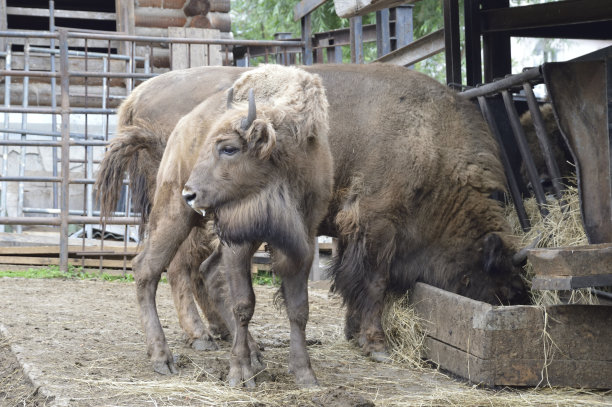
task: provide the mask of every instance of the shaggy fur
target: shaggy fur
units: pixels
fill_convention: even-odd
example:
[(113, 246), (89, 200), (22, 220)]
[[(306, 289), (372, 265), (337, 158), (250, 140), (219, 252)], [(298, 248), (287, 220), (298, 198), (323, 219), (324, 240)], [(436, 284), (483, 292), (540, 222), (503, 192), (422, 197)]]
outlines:
[[(292, 331), (292, 350), (290, 364), (298, 382), (305, 385), (317, 383), (305, 348), (304, 329), (308, 314), (305, 283), (313, 255), (313, 244), (317, 228), (326, 211), (332, 191), (332, 162), (327, 139), (327, 101), (319, 77), (294, 68), (264, 67), (244, 74), (233, 86), (239, 96), (244, 87), (265, 95), (270, 99), (259, 99), (256, 118), (248, 128), (243, 125), (248, 109), (247, 104), (239, 100), (227, 109), (225, 92), (217, 92), (205, 100), (179, 121), (169, 138), (157, 174), (155, 194), (144, 249), (134, 261), (141, 315), (146, 332), (148, 348), (155, 370), (161, 373), (173, 373), (175, 368), (155, 311), (155, 286), (160, 274), (174, 257), (193, 227), (201, 228), (213, 212), (215, 228), (223, 241), (233, 246), (228, 250), (222, 245), (213, 253), (214, 263), (226, 271), (230, 289), (234, 323), (234, 339), (229, 378), (230, 384), (236, 385), (246, 380), (251, 384), (253, 375), (252, 348), (247, 329), (254, 307), (254, 297), (248, 273), (251, 256), (262, 240), (268, 241), (280, 255), (280, 261), (275, 261), (275, 268), (283, 277), (283, 291), (292, 293), (286, 300)], [(207, 218), (201, 218), (180, 200), (181, 190), (189, 205), (202, 214), (206, 210)], [(266, 91), (266, 86), (277, 81), (283, 82), (277, 93)], [(250, 76), (266, 71), (267, 82)], [(231, 155), (223, 152), (229, 145), (233, 148)], [(203, 266), (203, 270), (213, 272), (212, 267)], [(192, 249), (189, 254), (199, 256)]]
[[(430, 78), (404, 68), (380, 64), (367, 65), (319, 66), (304, 69), (319, 74), (327, 91), (330, 120), (329, 142), (334, 159), (334, 191), (328, 213), (319, 229), (319, 233), (339, 238), (339, 250), (332, 269), (334, 289), (342, 295), (347, 307), (347, 336), (358, 340), (365, 352), (383, 359), (385, 347), (380, 318), (385, 297), (390, 291), (404, 291), (420, 281), (491, 303), (519, 303), (528, 300), (519, 269), (511, 264), (511, 256), (517, 249), (499, 203), (489, 198), (492, 193), (505, 188), (505, 179), (495, 143), (479, 113), (471, 103), (461, 100), (451, 91)], [(226, 68), (221, 72), (200, 68), (190, 72), (193, 84), (213, 74), (220, 83), (243, 73), (240, 69)], [(151, 94), (147, 104), (158, 100)], [(201, 89), (204, 98), (211, 94)], [(153, 80), (164, 81), (163, 76)]]

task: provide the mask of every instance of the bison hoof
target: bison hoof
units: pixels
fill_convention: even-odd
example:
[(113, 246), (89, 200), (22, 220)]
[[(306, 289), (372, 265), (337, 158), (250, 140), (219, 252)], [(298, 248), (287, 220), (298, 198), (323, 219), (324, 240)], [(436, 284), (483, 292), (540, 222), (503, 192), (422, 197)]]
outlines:
[(263, 357), (260, 351), (258, 350), (253, 350), (255, 351), (251, 351), (251, 364), (255, 372), (260, 372), (265, 369), (265, 365), (263, 361)]
[(387, 351), (375, 351), (370, 353), (370, 358), (375, 361), (377, 362), (384, 363), (389, 363), (391, 362), (391, 358)]
[(248, 388), (254, 388), (256, 387), (253, 370), (250, 366), (231, 366), (230, 371), (228, 375), (228, 382), (231, 387), (239, 387), (244, 386)]
[(214, 340), (202, 337), (196, 339), (191, 343), (191, 347), (196, 350), (199, 351), (211, 351), (218, 350), (218, 346), (214, 341)]
[(319, 385), (313, 370), (311, 368), (307, 368), (295, 373), (296, 383), (299, 386), (303, 388), (314, 387)]
[(178, 373), (178, 371), (175, 366), (174, 362), (164, 361), (154, 361), (153, 363), (153, 367), (154, 371), (160, 374), (165, 375), (169, 375)]

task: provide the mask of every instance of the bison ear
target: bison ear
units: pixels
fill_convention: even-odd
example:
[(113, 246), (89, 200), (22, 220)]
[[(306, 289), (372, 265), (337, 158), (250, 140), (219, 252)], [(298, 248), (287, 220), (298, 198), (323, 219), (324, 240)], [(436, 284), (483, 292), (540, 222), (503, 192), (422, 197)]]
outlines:
[(246, 138), (248, 142), (248, 146), (249, 150), (256, 154), (260, 159), (265, 160), (269, 159), (276, 145), (276, 132), (270, 121), (262, 119), (256, 119), (253, 123), (248, 132)]
[(499, 235), (495, 233), (490, 233), (485, 236), (483, 243), (483, 268), (486, 273), (495, 273), (500, 270), (500, 265), (502, 264), (503, 260), (504, 243)]

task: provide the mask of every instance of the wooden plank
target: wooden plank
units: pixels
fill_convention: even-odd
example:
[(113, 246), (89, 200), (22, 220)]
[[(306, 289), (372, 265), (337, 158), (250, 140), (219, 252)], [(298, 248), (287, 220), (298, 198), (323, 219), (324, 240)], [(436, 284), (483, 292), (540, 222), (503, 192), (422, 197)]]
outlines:
[[(545, 361), (544, 359), (509, 359), (487, 360), (476, 357), (428, 336), (425, 341), (425, 345), (427, 358), (439, 365), (442, 369), (463, 377), (474, 383), (484, 384), (490, 386), (535, 386), (549, 383), (554, 386), (562, 386), (584, 388), (594, 388), (605, 389), (610, 388), (612, 375), (612, 362), (608, 360), (564, 360), (554, 359)], [(546, 363), (548, 368), (543, 369)], [(541, 378), (544, 372), (545, 379)]]
[(371, 12), (407, 4), (412, 4), (421, 0), (334, 0), (334, 7), (338, 16), (344, 18), (349, 18), (357, 16), (362, 16)]
[[(5, 256), (0, 256), (0, 264), (29, 265), (47, 266), (50, 265), (59, 265), (60, 257), (39, 257)], [(104, 259), (102, 262), (102, 268), (123, 268), (124, 264), (124, 260), (114, 260)], [(100, 266), (100, 259), (85, 259), (84, 262), (85, 267), (89, 267), (96, 268)], [(68, 264), (76, 266), (81, 266), (83, 263), (80, 258), (68, 258)], [(131, 261), (130, 260), (126, 261), (126, 268), (131, 268)]]
[(534, 267), (534, 271), (537, 276), (585, 276), (603, 274), (612, 274), (612, 244), (607, 243), (582, 246), (533, 249), (528, 252), (528, 258)]
[[(189, 48), (187, 44), (171, 44), (171, 69), (174, 70), (189, 68)], [(168, 37), (184, 38), (186, 35), (185, 28), (181, 27), (168, 27)]]
[(570, 290), (589, 287), (603, 287), (612, 285), (612, 274), (599, 274), (601, 275), (581, 276), (535, 276), (532, 281), (532, 288), (538, 290)]
[(325, 3), (328, 0), (301, 0), (294, 8), (294, 21), (297, 21), (309, 14)]
[[(116, 13), (92, 11), (64, 10), (56, 9), (55, 8), (54, 13), (55, 18), (69, 18), (76, 19), (99, 20), (106, 20), (115, 21), (117, 17)], [(39, 8), (13, 7), (7, 7), (5, 12), (9, 15), (18, 15), (30, 17), (49, 17), (49, 9)]]
[[(223, 65), (223, 57), (221, 47), (220, 45), (209, 45), (205, 50), (207, 60), (203, 61), (205, 65), (215, 66), (219, 66)], [(201, 29), (202, 38), (207, 39), (219, 39), (221, 35), (221, 31), (217, 29)]]
[[(533, 386), (539, 384), (541, 370), (548, 364), (548, 380), (554, 385), (602, 388), (609, 388), (612, 383), (612, 344), (609, 339), (612, 335), (612, 307), (604, 305), (557, 305), (544, 308), (533, 306), (493, 306), (476, 301), (423, 284), (418, 283), (413, 293), (412, 301), (419, 316), (426, 320), (427, 342), (427, 356), (445, 369), (474, 381), (494, 385)], [(545, 349), (552, 353), (545, 355)]]
[(411, 65), (428, 58), (438, 53), (443, 52), (445, 48), (444, 37), (444, 30), (438, 30), (438, 31), (422, 37), (409, 44), (386, 55), (376, 60), (378, 62), (382, 62), (405, 66)]

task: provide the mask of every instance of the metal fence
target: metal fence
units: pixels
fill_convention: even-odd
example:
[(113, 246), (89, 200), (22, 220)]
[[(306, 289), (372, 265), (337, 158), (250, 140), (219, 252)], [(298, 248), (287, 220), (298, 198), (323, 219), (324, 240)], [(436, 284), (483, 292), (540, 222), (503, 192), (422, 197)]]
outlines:
[[(182, 53), (188, 66), (212, 64), (212, 54), (225, 64), (231, 63), (233, 46), (247, 47), (245, 64), (249, 64), (250, 47), (265, 51), (265, 62), (289, 61), (288, 53), (300, 60), (302, 43), (298, 41), (264, 41), (150, 37), (59, 29), (53, 32), (0, 31), (0, 58), (4, 59), (4, 68), (0, 72), (4, 87), (3, 102), (0, 106), (2, 161), (0, 180), (0, 226), (14, 225), (18, 233), (26, 225), (45, 225), (59, 229), (59, 262), (61, 270), (68, 270), (70, 225), (83, 225), (83, 238), (92, 237), (92, 225), (100, 225), (93, 187), (96, 167), (114, 130), (118, 104), (141, 82), (171, 69), (177, 53)], [(125, 237), (130, 235), (130, 225), (138, 224), (137, 215), (131, 211), (128, 190), (123, 209), (105, 223), (125, 226)], [(39, 151), (38, 160), (50, 162), (51, 171), (36, 170), (31, 164), (33, 148)], [(104, 257), (104, 243), (101, 239), (99, 255)], [(10, 191), (14, 191), (15, 203), (10, 200)], [(41, 199), (41, 195), (48, 196), (48, 203)], [(39, 202), (31, 206), (27, 202)], [(203, 52), (195, 53), (196, 48)]]

